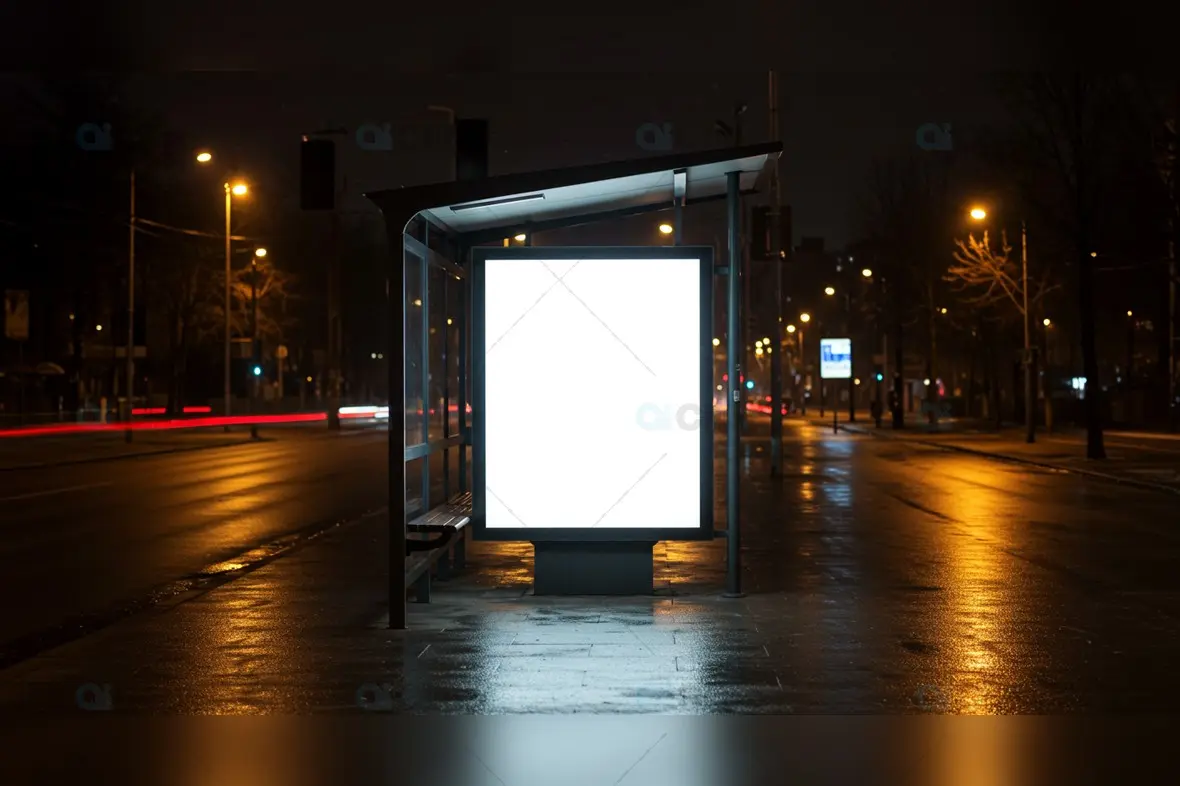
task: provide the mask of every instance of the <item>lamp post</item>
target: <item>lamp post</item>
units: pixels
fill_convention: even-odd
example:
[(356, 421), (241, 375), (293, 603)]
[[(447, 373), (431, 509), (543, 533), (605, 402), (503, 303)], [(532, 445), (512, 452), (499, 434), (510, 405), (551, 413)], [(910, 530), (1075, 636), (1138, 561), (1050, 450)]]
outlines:
[[(227, 181), (223, 184), (224, 192), (225, 236), (224, 336), (224, 367), (223, 372), (224, 416), (229, 416), (231, 412), (231, 287), (232, 263), (232, 239), (231, 226), (232, 200), (234, 196), (245, 196), (248, 192), (248, 187), (242, 182), (231, 183)], [(211, 152), (203, 151), (196, 156), (197, 163), (208, 164), (214, 159)], [(228, 424), (224, 430), (230, 430)]]
[(125, 441), (129, 443), (133, 441), (133, 432), (131, 426), (133, 403), (134, 365), (134, 326), (135, 292), (134, 284), (135, 272), (136, 197), (136, 176), (133, 169), (130, 174), (130, 203), (128, 277), (128, 319), (126, 357), (126, 386)]
[(810, 376), (807, 372), (807, 368), (805, 358), (805, 326), (810, 322), (811, 318), (810, 313), (804, 312), (799, 315), (800, 326), (798, 329), (798, 334), (800, 365), (803, 372), (804, 386), (803, 394), (801, 397), (801, 414), (806, 416), (806, 406), (808, 398), (808, 383)]
[[(258, 325), (257, 260), (266, 256), (267, 252), (266, 248), (257, 248), (251, 260), (251, 298), (252, 316), (251, 321), (252, 375), (250, 393), (250, 411), (252, 415), (256, 414), (256, 405), (257, 393), (261, 369), (260, 362), (260, 349), (258, 337)], [(258, 427), (256, 422), (251, 422), (251, 439), (258, 439)]]
[(247, 186), (241, 183), (232, 184), (228, 182), (224, 183), (225, 200), (225, 249), (224, 328), (224, 416), (231, 415), (231, 402), (232, 398), (231, 377), (232, 360), (231, 353), (231, 287), (232, 265), (232, 245), (231, 222), (233, 196), (243, 196), (248, 192)]
[[(1035, 443), (1034, 384), (1034, 359), (1031, 344), (1031, 316), (1029, 306), (1027, 246), (1027, 233), (1026, 222), (1021, 220), (1021, 270), (1023, 315), (1024, 351), (1023, 355), (1026, 443), (1030, 444)], [(970, 217), (978, 222), (987, 219), (987, 211), (979, 206), (970, 210)], [(987, 235), (985, 230), (984, 242), (987, 246)]]

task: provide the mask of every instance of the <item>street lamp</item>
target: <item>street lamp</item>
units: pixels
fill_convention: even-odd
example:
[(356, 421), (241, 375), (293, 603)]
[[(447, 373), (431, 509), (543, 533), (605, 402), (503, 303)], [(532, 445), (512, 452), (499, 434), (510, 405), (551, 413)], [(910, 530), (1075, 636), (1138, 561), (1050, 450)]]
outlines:
[(255, 256), (261, 258), (267, 255), (267, 248), (257, 248), (255, 251)]
[(805, 312), (805, 313), (800, 314), (800, 321), (804, 323), (808, 323), (811, 318), (810, 314)]
[(514, 236), (515, 240), (520, 243), (524, 243), (527, 239), (527, 235), (525, 233), (521, 233)]
[(786, 328), (787, 332), (792, 334), (796, 332), (796, 326), (792, 324), (788, 324)]
[(1043, 321), (1043, 325), (1046, 327), (1050, 327), (1052, 323), (1050, 318), (1044, 318)]
[(716, 337), (712, 339), (712, 345), (717, 348), (720, 344), (720, 340)]
[(825, 296), (835, 296), (835, 288), (829, 286), (824, 289)]
[[(1031, 317), (1028, 299), (1027, 231), (1026, 224), (1022, 219), (1021, 224), (1021, 263), (1023, 310), (1024, 348), (1025, 411), (1026, 427), (1026, 443), (1035, 443), (1035, 423), (1033, 411), (1033, 360), (1031, 344)], [(987, 218), (987, 211), (980, 207), (975, 207), (970, 212), (971, 219), (981, 221)]]
[(667, 223), (661, 223), (658, 228), (658, 229), (661, 234), (668, 235), (672, 234), (674, 230), (673, 226)]
[(231, 412), (231, 292), (232, 260), (232, 238), (231, 227), (232, 201), (234, 196), (244, 197), (248, 192), (248, 187), (242, 182), (232, 183), (224, 182), (225, 204), (225, 273), (224, 306), (225, 313), (224, 328), (225, 332), (224, 347), (224, 376), (223, 380), (224, 390), (224, 415), (228, 416)]
[(863, 268), (860, 274), (865, 278), (871, 278), (873, 274), (872, 270), (868, 268)]

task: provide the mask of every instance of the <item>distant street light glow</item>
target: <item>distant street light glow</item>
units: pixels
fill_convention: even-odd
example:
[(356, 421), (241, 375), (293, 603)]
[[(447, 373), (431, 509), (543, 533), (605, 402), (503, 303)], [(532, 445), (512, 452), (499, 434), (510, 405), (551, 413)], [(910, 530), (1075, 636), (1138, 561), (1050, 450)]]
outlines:
[(197, 154), (196, 159), (199, 163), (209, 163), (212, 159), (211, 153), (207, 152), (201, 152)]
[(715, 348), (716, 347), (720, 345), (720, 341), (719, 338), (713, 338), (712, 340), (712, 344)]
[(789, 324), (786, 329), (788, 333), (795, 333), (797, 329), (795, 325), (793, 324)]
[(861, 271), (862, 276), (866, 278), (871, 278), (873, 274), (873, 270), (866, 268)]
[(672, 225), (665, 223), (661, 223), (658, 228), (660, 233), (667, 235), (672, 234), (674, 230)]
[(984, 220), (987, 216), (987, 211), (980, 207), (975, 208), (971, 209), (970, 214), (971, 218), (975, 220)]
[(514, 236), (514, 238), (517, 242), (524, 243), (527, 239), (527, 234), (521, 233)]
[(248, 187), (242, 183), (238, 183), (233, 185), (230, 189), (232, 194), (239, 196), (244, 196), (248, 191)]
[(808, 323), (810, 321), (811, 317), (809, 313), (802, 313), (800, 316), (800, 321), (804, 323)]
[(1051, 320), (1050, 318), (1046, 318), (1043, 321), (1043, 325), (1048, 328), (1051, 324)]
[(835, 293), (835, 289), (830, 286), (824, 289), (824, 293), (828, 296), (833, 296)]
[(255, 256), (261, 258), (267, 255), (267, 248), (257, 248), (255, 251)]

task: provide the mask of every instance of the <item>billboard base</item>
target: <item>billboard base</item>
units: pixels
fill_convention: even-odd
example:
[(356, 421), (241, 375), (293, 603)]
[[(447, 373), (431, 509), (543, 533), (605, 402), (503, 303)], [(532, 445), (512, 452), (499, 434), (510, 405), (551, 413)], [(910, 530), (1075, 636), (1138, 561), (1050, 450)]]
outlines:
[(653, 550), (655, 542), (551, 542), (534, 542), (534, 595), (649, 595), (653, 593), (654, 582)]

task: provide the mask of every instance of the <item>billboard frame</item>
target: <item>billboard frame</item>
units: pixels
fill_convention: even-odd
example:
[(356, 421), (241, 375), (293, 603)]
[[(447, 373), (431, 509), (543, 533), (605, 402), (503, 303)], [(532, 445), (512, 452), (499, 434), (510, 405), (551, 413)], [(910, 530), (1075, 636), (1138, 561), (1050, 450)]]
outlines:
[[(831, 380), (835, 381), (844, 380), (850, 380), (854, 378), (853, 357), (853, 343), (851, 337), (845, 337), (838, 336), (834, 337), (822, 337), (820, 340), (820, 378), (823, 380)], [(848, 354), (849, 372), (847, 376), (828, 376), (824, 374), (825, 366), (825, 362), (823, 359), (823, 349), (826, 342), (848, 341)]]
[[(714, 249), (707, 246), (554, 246), (550, 247), (479, 247), (471, 249), (471, 311), (472, 415), (471, 434), (472, 456), (472, 526), (474, 539), (482, 541), (564, 543), (649, 543), (663, 541), (698, 541), (714, 539), (714, 491), (713, 332)], [(698, 526), (689, 528), (576, 528), (542, 527), (490, 529), (486, 526), (486, 464), (485, 265), (488, 260), (569, 260), (590, 257), (607, 260), (634, 259), (698, 258), (700, 268), (700, 361), (701, 377), (699, 387), (700, 505)], [(557, 449), (564, 447), (557, 441)]]

